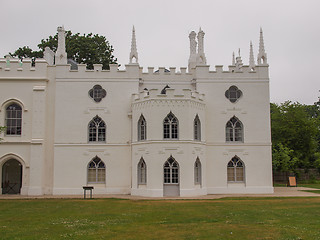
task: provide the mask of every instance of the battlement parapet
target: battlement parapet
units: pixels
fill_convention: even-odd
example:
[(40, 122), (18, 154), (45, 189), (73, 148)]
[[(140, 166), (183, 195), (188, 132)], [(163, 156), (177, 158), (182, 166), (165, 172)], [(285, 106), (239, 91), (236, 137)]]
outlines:
[(196, 91), (192, 91), (191, 89), (183, 89), (181, 94), (181, 91), (177, 92), (175, 89), (171, 88), (167, 88), (165, 94), (161, 94), (161, 90), (157, 89), (150, 89), (149, 91), (145, 90), (139, 93), (132, 94), (132, 103), (137, 102), (149, 100), (178, 100), (191, 100), (199, 102), (204, 102), (205, 98), (205, 95), (200, 93)]
[(235, 78), (244, 79), (257, 79), (261, 78), (264, 79), (269, 78), (268, 67), (269, 67), (268, 63), (263, 65), (258, 65), (253, 68), (247, 65), (242, 66), (240, 70), (236, 70), (236, 66), (232, 65), (228, 66), (228, 70), (224, 70), (222, 65), (217, 65), (216, 64), (214, 72), (209, 69), (210, 66), (206, 65), (201, 66), (197, 66), (193, 70), (193, 72), (195, 76), (195, 78), (220, 79), (237, 79)]

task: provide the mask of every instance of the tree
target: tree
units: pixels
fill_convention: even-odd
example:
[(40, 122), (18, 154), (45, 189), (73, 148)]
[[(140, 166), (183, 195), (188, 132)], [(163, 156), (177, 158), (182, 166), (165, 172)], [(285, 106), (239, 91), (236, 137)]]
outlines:
[(292, 103), (288, 101), (279, 105), (275, 104), (271, 104), (270, 108), (271, 110), (271, 127), (272, 131), (273, 155), (273, 165), (276, 169), (286, 171), (296, 168), (303, 168), (307, 169), (314, 166), (314, 163), (316, 159), (316, 154), (318, 146), (319, 130), (319, 120), (311, 115), (315, 116), (315, 112), (311, 114), (311, 107), (297, 103)]
[[(114, 50), (105, 37), (97, 34), (93, 35), (93, 33), (80, 35), (79, 33), (74, 34), (70, 31), (66, 31), (66, 50), (68, 58), (72, 59), (78, 63), (87, 64), (87, 69), (93, 69), (93, 64), (103, 64), (102, 69), (109, 69), (109, 64), (117, 63), (117, 59), (112, 54)], [(46, 39), (42, 39), (40, 44), (38, 46), (40, 50), (34, 51), (27, 46), (21, 47), (17, 49), (14, 53), (8, 53), (14, 57), (25, 58), (32, 58), (34, 57), (39, 58), (43, 56), (44, 49), (48, 46), (51, 50), (56, 51), (58, 46), (58, 33), (54, 36), (50, 36)]]

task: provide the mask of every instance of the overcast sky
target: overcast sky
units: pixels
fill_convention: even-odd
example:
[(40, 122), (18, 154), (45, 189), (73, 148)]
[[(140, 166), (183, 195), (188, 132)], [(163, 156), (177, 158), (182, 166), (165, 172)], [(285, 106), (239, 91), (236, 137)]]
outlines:
[(57, 0), (53, 1), (39, 0), (28, 0), (18, 1), (0, 0), (2, 24), (0, 42), (0, 57), (4, 55), (26, 45), (37, 51), (40, 40), (56, 33), (57, 26), (64, 25), (66, 30), (70, 30), (74, 33), (94, 33), (106, 36), (115, 49), (114, 54), (122, 66), (128, 63), (129, 59), (132, 26), (135, 25), (140, 66), (146, 71), (148, 66), (157, 67), (184, 67), (188, 66), (189, 48), (188, 33), (194, 29), (197, 33), (200, 26), (205, 33), (205, 52), (210, 69), (215, 71), (215, 65), (224, 65), (225, 70), (231, 63), (233, 50), (237, 53), (240, 47), (243, 63), (248, 65), (249, 47), (250, 41), (253, 41), (254, 55), (257, 56), (259, 40), (259, 28), (263, 29), (265, 45), (270, 69), (271, 102), (281, 103), (287, 100), (296, 101), (305, 104), (313, 104), (319, 98), (320, 82), (319, 72), (320, 66), (320, 0), (270, 0), (266, 1), (254, 0), (199, 0), (195, 1), (183, 0), (164, 0), (160, 1), (148, 0), (118, 0), (114, 1), (98, 0), (85, 1), (81, 0)]

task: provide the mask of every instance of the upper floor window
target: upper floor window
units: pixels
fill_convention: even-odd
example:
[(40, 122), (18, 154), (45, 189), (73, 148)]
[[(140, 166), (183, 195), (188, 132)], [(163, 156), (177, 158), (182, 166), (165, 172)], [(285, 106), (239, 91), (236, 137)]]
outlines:
[(88, 176), (87, 182), (90, 183), (105, 183), (106, 175), (106, 168), (104, 163), (100, 158), (96, 156), (89, 162), (88, 167), (88, 173), (87, 178)]
[(22, 110), (21, 106), (15, 103), (14, 103), (7, 106), (6, 111), (6, 117), (5, 121), (6, 131), (6, 135), (21, 135), (22, 125)]
[(194, 120), (194, 140), (202, 141), (201, 140), (201, 123), (199, 118), (197, 114)]
[(89, 142), (105, 142), (106, 140), (106, 126), (104, 121), (97, 115), (97, 116), (92, 119), (89, 124), (88, 127)]
[(138, 164), (138, 184), (146, 184), (147, 182), (147, 170), (145, 162), (143, 158), (141, 158)]
[(237, 156), (233, 157), (231, 161), (230, 160), (227, 166), (227, 178), (228, 182), (244, 182), (244, 165), (242, 161), (241, 161)]
[(226, 141), (231, 142), (242, 142), (243, 140), (243, 126), (240, 120), (234, 116), (227, 122), (226, 127)]
[(229, 102), (235, 103), (242, 95), (242, 91), (238, 89), (239, 88), (235, 86), (231, 86), (225, 93), (226, 98), (227, 98), (231, 101)]
[(95, 102), (99, 102), (106, 96), (106, 92), (100, 85), (96, 85), (91, 89), (89, 91), (89, 96), (93, 99), (94, 99)]
[(163, 133), (164, 139), (178, 139), (178, 121), (174, 114), (171, 111), (164, 120), (163, 123)]
[(146, 129), (147, 131), (146, 125), (146, 121), (144, 117), (142, 116), (144, 115), (141, 115), (139, 120), (138, 123), (138, 141), (141, 141), (146, 140), (146, 132), (147, 134)]

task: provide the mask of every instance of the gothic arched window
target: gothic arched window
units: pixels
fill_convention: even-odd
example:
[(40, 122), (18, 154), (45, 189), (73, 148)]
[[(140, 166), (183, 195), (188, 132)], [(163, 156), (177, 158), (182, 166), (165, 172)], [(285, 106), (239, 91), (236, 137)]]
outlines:
[(197, 158), (194, 165), (194, 183), (197, 184), (201, 184), (201, 177), (202, 179), (201, 174), (202, 176), (201, 171), (201, 163), (199, 159), (200, 158)]
[(101, 159), (97, 156), (96, 156), (89, 162), (88, 167), (88, 173), (87, 178), (88, 176), (87, 182), (90, 183), (105, 183), (106, 175), (106, 169), (105, 165)]
[(229, 142), (242, 142), (243, 140), (243, 126), (240, 120), (234, 116), (227, 122), (226, 127), (226, 141)]
[(6, 135), (21, 135), (22, 127), (22, 110), (21, 106), (15, 103), (13, 103), (8, 106), (7, 105), (6, 112), (5, 122), (6, 130)]
[(88, 126), (88, 137), (89, 142), (105, 142), (106, 140), (106, 126), (104, 121), (97, 115), (97, 116), (93, 118), (90, 122)]
[(146, 140), (146, 136), (147, 132), (146, 121), (142, 114), (138, 122), (138, 141), (141, 141)]
[(167, 184), (178, 184), (179, 182), (179, 166), (176, 160), (171, 156), (170, 157), (165, 163), (164, 166), (164, 183)]
[(242, 161), (236, 156), (229, 161), (229, 162), (227, 166), (227, 178), (228, 182), (244, 182), (244, 165)]
[(141, 158), (138, 164), (138, 184), (146, 184), (147, 182), (147, 170), (145, 162), (143, 158)]
[(201, 140), (201, 123), (199, 118), (197, 114), (194, 120), (194, 140), (202, 141)]
[(164, 139), (178, 139), (178, 120), (172, 112), (170, 112), (166, 117), (163, 122), (163, 133)]

